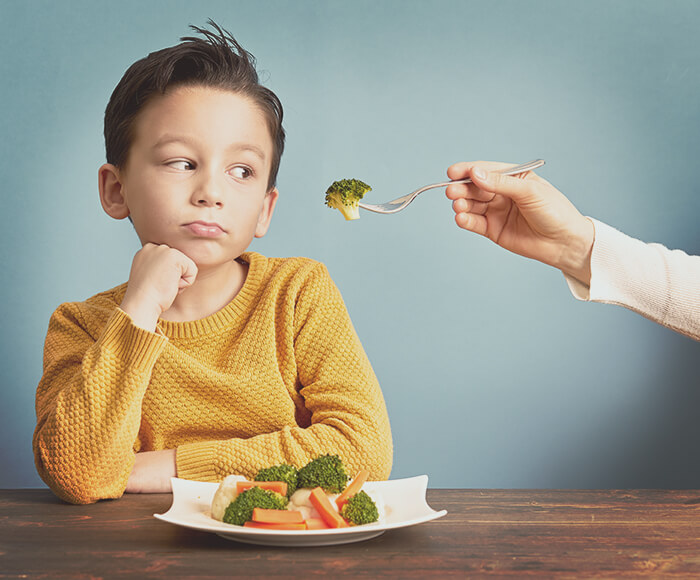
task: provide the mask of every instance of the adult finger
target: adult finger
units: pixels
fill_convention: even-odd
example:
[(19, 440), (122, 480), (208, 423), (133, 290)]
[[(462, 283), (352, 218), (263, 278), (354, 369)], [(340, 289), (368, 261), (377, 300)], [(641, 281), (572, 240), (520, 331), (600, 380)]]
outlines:
[(452, 165), (448, 168), (447, 173), (448, 177), (453, 180), (469, 178), (473, 167), (477, 166), (485, 168), (488, 171), (493, 171), (513, 166), (513, 164), (499, 162), (479, 161), (472, 161), (470, 162), (459, 162)]
[(447, 198), (452, 200), (461, 199), (471, 199), (486, 202), (491, 201), (494, 197), (495, 194), (489, 191), (482, 189), (478, 185), (470, 183), (471, 184), (455, 184), (449, 185), (446, 189), (446, 194)]
[(457, 213), (469, 213), (481, 215), (485, 214), (489, 206), (489, 203), (472, 199), (458, 199), (453, 202), (453, 210)]
[(461, 228), (481, 235), (486, 236), (487, 228), (487, 221), (485, 217), (481, 215), (477, 215), (469, 213), (459, 213), (455, 215), (455, 223)]
[(533, 180), (529, 179), (524, 179), (518, 176), (511, 176), (488, 170), (482, 166), (475, 166), (471, 172), (471, 177), (474, 183), (481, 189), (494, 194), (499, 194), (514, 200), (517, 203), (524, 203), (532, 200), (536, 195), (533, 185)]

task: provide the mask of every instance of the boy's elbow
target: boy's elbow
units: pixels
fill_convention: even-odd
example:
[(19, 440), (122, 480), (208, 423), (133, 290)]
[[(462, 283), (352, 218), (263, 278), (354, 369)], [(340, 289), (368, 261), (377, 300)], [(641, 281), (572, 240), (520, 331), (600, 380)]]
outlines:
[(78, 505), (85, 505), (95, 503), (104, 499), (115, 499), (121, 497), (123, 492), (108, 491), (102, 486), (98, 486), (89, 481), (74, 481), (70, 482), (62, 481), (48, 481), (44, 480), (55, 495), (65, 502)]
[(123, 491), (118, 491), (106, 489), (104, 485), (98, 485), (93, 479), (74, 476), (68, 476), (64, 473), (57, 473), (51, 474), (39, 471), (39, 473), (42, 479), (55, 495), (62, 500), (68, 503), (79, 505), (84, 505), (91, 504), (103, 499), (114, 499), (122, 496)]
[(95, 492), (96, 491), (83, 488), (79, 489), (74, 489), (65, 487), (61, 487), (47, 483), (52, 492), (60, 499), (68, 503), (76, 505), (86, 505), (95, 503), (101, 499)]
[(72, 469), (64, 466), (52, 467), (50, 463), (43, 460), (38, 453), (35, 457), (36, 467), (39, 475), (44, 482), (58, 498), (68, 503), (80, 505), (91, 504), (103, 499), (113, 499), (121, 497), (124, 491), (124, 486), (120, 486), (117, 481), (103, 482), (93, 473), (81, 470)]
[(376, 464), (374, 470), (374, 479), (378, 481), (381, 480), (387, 480), (391, 473), (393, 462), (393, 445), (391, 435), (390, 435), (384, 439), (378, 450)]
[(393, 443), (391, 433), (389, 429), (384, 430), (379, 429), (370, 437), (363, 437), (361, 442), (356, 442), (356, 448), (359, 452), (356, 458), (356, 469), (365, 468), (370, 472), (370, 479), (374, 481), (388, 480), (391, 472), (393, 461)]

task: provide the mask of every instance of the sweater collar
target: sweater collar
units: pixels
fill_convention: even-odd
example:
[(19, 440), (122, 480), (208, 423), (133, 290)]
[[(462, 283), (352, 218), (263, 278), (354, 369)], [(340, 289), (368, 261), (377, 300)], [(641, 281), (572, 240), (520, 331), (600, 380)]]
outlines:
[(198, 320), (182, 322), (177, 322), (159, 319), (157, 327), (168, 338), (193, 338), (213, 333), (232, 326), (236, 320), (241, 320), (243, 315), (255, 301), (262, 285), (267, 264), (267, 258), (255, 252), (246, 252), (240, 256), (240, 259), (248, 263), (249, 267), (244, 284), (236, 296), (222, 309), (204, 318)]

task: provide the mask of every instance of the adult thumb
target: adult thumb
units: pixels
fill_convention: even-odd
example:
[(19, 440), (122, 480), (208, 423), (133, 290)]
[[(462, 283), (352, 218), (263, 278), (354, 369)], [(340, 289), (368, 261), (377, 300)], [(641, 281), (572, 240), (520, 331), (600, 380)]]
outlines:
[(516, 176), (505, 175), (496, 171), (488, 171), (481, 167), (477, 167), (472, 170), (471, 175), (472, 180), (480, 189), (505, 196), (520, 204), (531, 200), (535, 195), (533, 188), (533, 181)]

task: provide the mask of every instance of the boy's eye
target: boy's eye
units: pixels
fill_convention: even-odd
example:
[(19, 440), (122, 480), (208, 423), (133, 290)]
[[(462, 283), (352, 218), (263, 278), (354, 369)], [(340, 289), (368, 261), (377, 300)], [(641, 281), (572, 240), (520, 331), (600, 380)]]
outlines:
[(169, 166), (182, 171), (188, 171), (194, 169), (194, 165), (188, 161), (184, 160), (176, 160), (168, 163)]
[(242, 166), (236, 166), (230, 170), (230, 174), (235, 178), (240, 179), (246, 179), (252, 176), (252, 172), (249, 168)]

